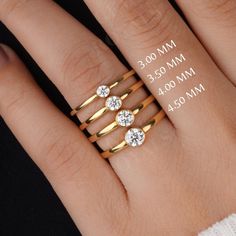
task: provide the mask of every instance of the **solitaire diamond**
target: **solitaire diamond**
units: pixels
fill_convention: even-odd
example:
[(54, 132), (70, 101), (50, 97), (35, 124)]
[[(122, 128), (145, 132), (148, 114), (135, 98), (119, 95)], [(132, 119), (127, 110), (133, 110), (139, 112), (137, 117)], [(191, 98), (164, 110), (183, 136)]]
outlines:
[(108, 97), (108, 96), (110, 93), (110, 88), (109, 87), (105, 85), (102, 85), (98, 87), (96, 92), (99, 97), (103, 98)]
[(142, 145), (145, 139), (145, 134), (143, 130), (139, 128), (132, 128), (128, 130), (125, 136), (125, 140), (126, 142), (129, 146), (136, 147)]
[(133, 112), (129, 110), (122, 110), (118, 112), (116, 116), (116, 121), (120, 126), (127, 127), (131, 125), (132, 125), (132, 122), (133, 124), (135, 118)]
[(106, 101), (106, 106), (109, 110), (114, 111), (115, 111), (119, 110), (122, 105), (122, 101), (119, 97), (115, 96), (110, 96), (112, 97), (108, 97)]

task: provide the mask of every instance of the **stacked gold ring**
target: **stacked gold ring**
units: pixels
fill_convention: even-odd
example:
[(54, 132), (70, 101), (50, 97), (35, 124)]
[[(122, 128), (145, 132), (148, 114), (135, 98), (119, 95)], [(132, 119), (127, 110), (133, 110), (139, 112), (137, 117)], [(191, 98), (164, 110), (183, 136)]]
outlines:
[[(109, 111), (109, 108), (107, 104), (91, 116), (84, 122), (80, 125), (80, 129), (83, 130), (87, 128), (89, 124), (90, 124), (99, 118), (108, 111)], [(142, 81), (139, 81), (133, 85), (129, 88), (123, 93), (119, 96), (120, 97), (114, 96), (110, 97), (107, 99), (115, 97), (116, 99), (120, 101), (120, 104), (119, 109), (115, 109), (115, 110), (119, 110), (122, 104), (122, 101), (126, 99), (130, 94), (134, 92), (141, 87), (142, 87), (143, 83)]]
[[(100, 138), (110, 133), (119, 127), (119, 124), (116, 119), (114, 122), (108, 125), (104, 128), (98, 132), (94, 134), (89, 137), (90, 142), (95, 142)], [(134, 116), (136, 115), (149, 105), (151, 103), (154, 101), (154, 97), (151, 95), (140, 104), (133, 109), (131, 111)], [(122, 111), (124, 111), (123, 109)], [(123, 126), (125, 126), (124, 124)]]
[[(99, 97), (100, 96), (96, 93), (93, 95), (84, 102), (72, 110), (70, 114), (72, 115), (70, 116), (73, 116), (77, 114), (82, 108), (84, 108), (94, 101), (95, 99)], [(115, 87), (119, 85), (121, 82), (126, 80), (132, 76), (136, 73), (134, 70), (130, 70), (130, 71), (126, 73), (120, 78), (114, 82), (109, 85), (108, 86), (110, 90)]]
[[(116, 117), (114, 121), (99, 131), (93, 134), (88, 137), (89, 141), (93, 143), (98, 141), (102, 137), (109, 134), (116, 129), (121, 126), (126, 127), (130, 127), (133, 123), (135, 119), (135, 116), (143, 110), (149, 105), (154, 102), (155, 98), (151, 95), (149, 96), (143, 101), (132, 109), (121, 109), (123, 101), (131, 94), (140, 88), (145, 84), (140, 80), (124, 91), (120, 96), (110, 95), (111, 89), (119, 85), (122, 81), (126, 80), (135, 74), (135, 70), (131, 70), (123, 75), (117, 80), (109, 85), (102, 85), (97, 88), (96, 94), (93, 95), (84, 102), (75, 108), (71, 112), (71, 116), (75, 115), (83, 108), (84, 108), (94, 101), (98, 97), (102, 98), (106, 98), (105, 106), (100, 109), (88, 118), (81, 124), (79, 128), (83, 131), (92, 123), (104, 115), (107, 111), (117, 111)], [(131, 128), (126, 132), (124, 140), (122, 142), (108, 150), (102, 151), (100, 155), (104, 158), (109, 158), (114, 154), (122, 150), (128, 146), (136, 147), (142, 145), (144, 142), (146, 133), (156, 124), (160, 122), (165, 116), (165, 112), (161, 110), (148, 122), (140, 128)]]
[[(153, 118), (142, 127), (140, 128), (133, 128), (129, 130), (126, 134), (127, 137), (128, 132), (133, 129), (134, 131), (134, 129), (138, 132), (144, 137), (142, 142), (144, 142), (145, 137), (145, 133), (147, 133), (151, 128), (162, 120), (165, 116), (166, 115), (163, 109), (161, 111), (156, 114)], [(129, 146), (133, 146), (128, 144), (130, 143), (125, 139), (119, 144), (110, 149), (105, 151), (101, 153), (101, 155), (103, 158), (107, 158), (111, 157), (111, 156)]]

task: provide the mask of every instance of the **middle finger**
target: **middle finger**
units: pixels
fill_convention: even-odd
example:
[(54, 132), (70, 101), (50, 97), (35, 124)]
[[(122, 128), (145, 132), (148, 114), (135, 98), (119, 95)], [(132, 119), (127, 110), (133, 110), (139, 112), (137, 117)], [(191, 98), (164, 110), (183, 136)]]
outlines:
[[(221, 111), (225, 109), (225, 104), (233, 104), (232, 99), (235, 98), (235, 92), (232, 85), (214, 63), (203, 47), (167, 0), (112, 0), (100, 1), (84, 0), (100, 22), (116, 43), (127, 59), (136, 71), (142, 76), (144, 81), (152, 93), (160, 103), (178, 130), (193, 134), (193, 129), (201, 135), (203, 131), (206, 131), (206, 125), (210, 119), (213, 125), (222, 123), (226, 114)], [(215, 129), (215, 126), (211, 126), (210, 129)]]

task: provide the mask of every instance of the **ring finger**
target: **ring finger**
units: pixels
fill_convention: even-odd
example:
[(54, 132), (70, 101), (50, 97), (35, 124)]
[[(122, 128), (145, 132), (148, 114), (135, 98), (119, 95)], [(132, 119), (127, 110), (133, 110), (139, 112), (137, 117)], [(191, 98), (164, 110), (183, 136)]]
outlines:
[[(17, 1), (11, 0), (0, 4), (0, 13), (2, 20), (7, 26), (18, 38), (44, 71), (45, 71), (62, 93), (72, 107), (83, 101), (89, 94), (93, 93), (97, 85), (109, 81), (112, 77), (116, 77), (127, 71), (127, 70), (107, 47), (73, 18), (54, 3), (50, 1)], [(125, 185), (127, 182), (127, 176), (133, 179), (138, 175), (137, 171), (133, 171), (133, 176), (129, 170), (124, 171), (124, 165), (127, 163), (125, 154), (132, 153), (128, 150), (121, 153), (118, 158), (111, 159), (111, 163)], [(146, 95), (143, 89), (139, 89), (125, 105), (132, 106), (144, 99)], [(173, 133), (173, 128), (167, 120), (159, 125), (159, 130), (167, 130), (169, 136)], [(157, 111), (154, 105), (144, 112), (145, 117), (151, 116)], [(146, 149), (142, 148), (139, 152), (135, 151), (133, 155), (145, 156), (144, 153)], [(83, 121), (88, 112), (80, 113), (79, 116)], [(88, 131), (92, 132), (102, 127), (93, 127)], [(134, 83), (133, 79), (126, 81), (130, 85)], [(108, 145), (111, 140), (101, 144)], [(92, 110), (97, 109), (98, 105), (95, 105)], [(127, 87), (127, 83), (122, 86)], [(110, 116), (106, 119), (114, 118)], [(149, 146), (145, 145), (148, 150)], [(157, 136), (160, 136), (158, 131)]]

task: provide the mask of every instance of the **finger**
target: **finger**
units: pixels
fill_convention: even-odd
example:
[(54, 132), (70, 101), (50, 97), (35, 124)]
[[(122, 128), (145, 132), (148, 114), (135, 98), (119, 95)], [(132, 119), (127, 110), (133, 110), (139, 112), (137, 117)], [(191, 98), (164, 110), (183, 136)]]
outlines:
[(126, 198), (123, 188), (111, 168), (97, 153), (87, 140), (78, 130), (76, 126), (55, 108), (33, 81), (29, 74), (10, 49), (5, 47), (0, 52), (0, 113), (23, 146), (32, 158), (42, 170), (47, 177), (83, 234), (88, 235), (95, 235), (94, 229), (99, 225), (99, 230), (111, 230), (111, 222), (116, 221), (115, 217), (124, 218)]
[[(97, 2), (90, 0), (85, 0), (86, 3), (106, 30), (111, 36), (131, 64), (141, 76), (150, 90), (160, 103), (178, 130), (183, 130), (190, 132), (195, 127), (199, 128), (195, 130), (202, 132), (205, 128), (206, 121), (212, 118), (212, 114), (219, 113), (223, 109), (226, 102), (231, 102), (231, 97), (234, 96), (234, 89), (232, 85), (218, 69), (206, 52), (168, 2), (163, 0), (136, 1), (132, 0), (107, 1)], [(218, 120), (218, 115), (213, 117)], [(201, 118), (202, 124), (198, 123)]]
[[(4, 23), (14, 34), (21, 42), (65, 97), (71, 106), (75, 107), (93, 94), (96, 89), (97, 85), (108, 83), (128, 71), (104, 44), (55, 4), (51, 1), (22, 1), (7, 0), (4, 5), (0, 1), (0, 15)], [(128, 148), (109, 160), (114, 170), (117, 174), (127, 190), (128, 195), (131, 188), (136, 181), (139, 174), (142, 179), (143, 163), (146, 163), (146, 153), (153, 149), (151, 140), (147, 138), (144, 145), (139, 149), (135, 150)], [(118, 128), (117, 132), (105, 137), (99, 141), (99, 145), (104, 149), (110, 148), (117, 144), (124, 139), (124, 129)], [(152, 133), (156, 133), (155, 140), (163, 140), (159, 136), (174, 136), (174, 129), (167, 119), (158, 125)], [(109, 112), (106, 116), (89, 126), (89, 132), (92, 134), (100, 130), (114, 120), (115, 114)], [(146, 93), (140, 89), (127, 99), (127, 103), (123, 104), (125, 108), (133, 108), (146, 98)], [(149, 105), (138, 117), (136, 125), (142, 125), (152, 117), (158, 110), (155, 106)], [(94, 102), (92, 106), (79, 113), (80, 120), (83, 121), (101, 106), (105, 101), (101, 100), (102, 104), (99, 102)], [(112, 92), (117, 95), (135, 82), (132, 78)], [(149, 162), (150, 167), (144, 168), (147, 172), (154, 164)], [(17, 3), (18, 7), (8, 7)], [(135, 161), (134, 157), (138, 157), (140, 161)], [(157, 152), (162, 152), (159, 148)], [(157, 145), (162, 143), (159, 141)]]
[[(96, 91), (96, 87), (100, 84), (109, 83), (120, 76), (127, 71), (127, 70), (114, 55), (109, 48), (104, 45), (103, 43), (52, 1), (21, 1), (11, 0), (0, 3), (0, 15), (4, 23), (16, 36), (26, 48), (52, 81), (59, 89), (71, 106), (74, 107), (85, 100)], [(125, 107), (130, 108), (138, 104), (145, 98), (146, 94), (141, 88), (129, 97), (129, 101), (123, 103)], [(101, 119), (89, 127), (89, 132), (94, 133), (98, 131), (106, 125), (114, 120), (114, 115), (109, 113)], [(85, 120), (102, 106), (104, 101), (92, 104), (88, 111), (81, 111), (78, 115), (81, 121)], [(135, 82), (134, 78), (131, 78), (113, 91), (118, 94), (130, 86)], [(115, 140), (110, 137), (108, 140), (99, 144), (104, 149), (110, 147)], [(153, 115), (157, 109), (153, 105), (149, 116)], [(118, 137), (124, 137), (121, 133)]]
[(236, 1), (232, 0), (222, 0), (218, 1), (206, 0), (196, 0), (192, 1), (184, 0), (177, 0), (177, 2), (183, 11), (187, 19), (191, 25), (198, 37), (213, 57), (215, 61), (232, 82), (236, 85), (236, 69), (235, 65), (236, 47), (235, 43), (236, 39)]

